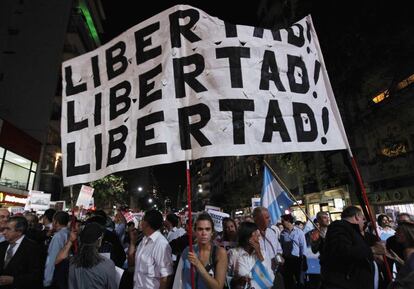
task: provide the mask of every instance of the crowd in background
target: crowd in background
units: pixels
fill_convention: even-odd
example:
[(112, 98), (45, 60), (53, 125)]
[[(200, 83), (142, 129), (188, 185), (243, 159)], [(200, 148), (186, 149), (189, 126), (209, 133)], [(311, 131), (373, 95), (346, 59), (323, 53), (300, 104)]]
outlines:
[[(82, 288), (111, 289), (184, 288), (217, 289), (224, 288), (239, 289), (243, 288), (310, 289), (316, 288), (331, 289), (389, 289), (414, 288), (414, 220), (411, 215), (404, 213), (398, 215), (395, 220), (384, 214), (378, 216), (375, 228), (366, 219), (360, 208), (350, 205), (342, 211), (341, 219), (330, 223), (329, 212), (319, 212), (311, 224), (295, 221), (291, 214), (282, 215), (279, 223), (271, 225), (267, 208), (259, 207), (254, 209), (252, 215), (241, 218), (223, 218), (222, 223), (223, 232), (216, 232), (213, 220), (209, 214), (204, 212), (198, 214), (191, 229), (174, 213), (163, 215), (157, 210), (148, 210), (139, 223), (127, 222), (121, 209), (113, 216), (109, 216), (102, 210), (88, 212), (83, 218), (77, 218), (63, 211), (47, 210), (39, 216), (32, 212), (11, 216), (7, 209), (0, 207), (0, 288), (78, 289)], [(317, 256), (321, 272), (312, 272), (309, 268), (309, 258)], [(189, 228), (192, 233), (192, 251), (189, 246)]]

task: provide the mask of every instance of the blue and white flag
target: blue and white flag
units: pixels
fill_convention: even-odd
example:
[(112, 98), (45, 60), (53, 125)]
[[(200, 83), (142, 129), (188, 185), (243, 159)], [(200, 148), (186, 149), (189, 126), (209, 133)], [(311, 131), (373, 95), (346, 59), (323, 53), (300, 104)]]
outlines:
[(285, 210), (289, 208), (294, 202), (290, 199), (286, 192), (277, 181), (273, 176), (267, 166), (264, 166), (264, 177), (262, 190), (261, 195), (261, 206), (262, 206), (268, 209), (272, 224), (276, 224)]
[(263, 264), (260, 260), (257, 260), (251, 271), (252, 276), (252, 280), (258, 285), (260, 289), (268, 289), (273, 287), (273, 281), (270, 276), (267, 270)]

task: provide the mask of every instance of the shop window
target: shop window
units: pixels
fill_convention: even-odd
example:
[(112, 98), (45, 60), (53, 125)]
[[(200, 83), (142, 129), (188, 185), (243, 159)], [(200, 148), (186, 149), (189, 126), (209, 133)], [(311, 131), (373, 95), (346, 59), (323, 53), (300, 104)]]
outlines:
[(24, 190), (26, 189), (26, 185), (29, 177), (29, 172), (31, 172), (27, 169), (5, 160), (4, 162), (3, 169), (2, 171), (0, 184), (10, 187), (11, 187)]
[(18, 155), (11, 152), (12, 151), (7, 151), (6, 154), (5, 160), (24, 168), (29, 169), (31, 168), (31, 161)]
[(2, 169), (0, 172), (0, 185), (14, 188), (22, 190), (29, 190), (33, 188), (34, 181), (37, 167), (37, 164), (25, 158), (7, 150), (1, 147), (0, 148), (0, 168), (2, 165)]
[(35, 172), (30, 172), (29, 182), (28, 185), (27, 190), (29, 190), (33, 189), (34, 182), (35, 178)]

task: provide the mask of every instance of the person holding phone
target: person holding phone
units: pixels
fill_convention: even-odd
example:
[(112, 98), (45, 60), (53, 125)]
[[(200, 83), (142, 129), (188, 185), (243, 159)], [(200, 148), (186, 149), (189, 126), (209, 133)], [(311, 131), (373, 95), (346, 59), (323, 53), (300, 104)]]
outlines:
[(273, 284), (274, 276), (272, 269), (271, 260), (268, 255), (265, 255), (260, 246), (260, 241), (261, 236), (258, 227), (255, 223), (247, 222), (241, 222), (238, 232), (238, 247), (229, 250), (229, 259), (228, 270), (229, 274), (232, 278), (230, 284), (232, 289), (253, 288), (261, 288), (252, 277), (252, 270), (258, 260), (263, 264)]

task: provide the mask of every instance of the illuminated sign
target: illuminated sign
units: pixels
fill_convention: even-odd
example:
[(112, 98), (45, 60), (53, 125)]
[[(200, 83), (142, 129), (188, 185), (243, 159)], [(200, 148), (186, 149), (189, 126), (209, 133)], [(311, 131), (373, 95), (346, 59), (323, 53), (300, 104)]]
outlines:
[(0, 202), (5, 203), (22, 204), (26, 204), (26, 200), (27, 198), (23, 196), (13, 195), (4, 192), (0, 192)]

